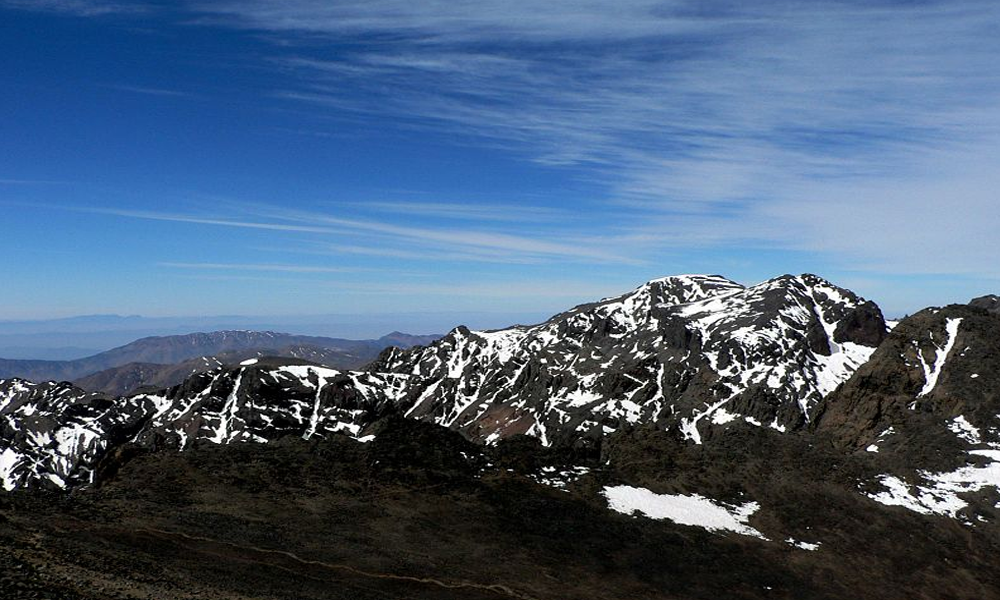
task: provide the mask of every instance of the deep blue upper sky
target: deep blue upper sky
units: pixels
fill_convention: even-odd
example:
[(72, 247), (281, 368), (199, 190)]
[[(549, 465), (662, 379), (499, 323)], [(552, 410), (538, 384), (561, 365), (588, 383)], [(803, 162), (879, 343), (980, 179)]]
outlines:
[(432, 1), (200, 0), (154, 3), (84, 0), (0, 0), (0, 211), (2, 215), (0, 320), (102, 313), (153, 315), (463, 313), (542, 317), (578, 302), (622, 292), (648, 279), (674, 273), (712, 271), (750, 284), (783, 273), (815, 272), (880, 302), (892, 315), (1000, 290), (1000, 168), (1000, 5), (992, 0), (876, 2), (790, 0), (758, 3), (634, 0), (529, 2), (521, 0)]

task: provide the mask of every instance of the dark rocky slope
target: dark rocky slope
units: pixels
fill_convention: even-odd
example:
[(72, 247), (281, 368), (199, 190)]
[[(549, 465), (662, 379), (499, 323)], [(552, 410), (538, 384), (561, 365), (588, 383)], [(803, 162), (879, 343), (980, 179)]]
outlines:
[(969, 304), (926, 309), (901, 321), (864, 366), (847, 382), (824, 402), (817, 420), (817, 429), (831, 434), (848, 450), (863, 450), (870, 447), (893, 454), (911, 467), (937, 469), (956, 466), (955, 461), (964, 462), (966, 448), (1000, 448), (1000, 312), (987, 310), (977, 300)]
[[(4, 598), (129, 599), (144, 598), (265, 599), (410, 598), (465, 599), (674, 599), (749, 598), (987, 599), (1000, 597), (1000, 574), (995, 567), (1000, 532), (992, 522), (970, 530), (947, 518), (930, 518), (876, 503), (850, 490), (853, 479), (873, 470), (866, 456), (847, 458), (803, 435), (783, 436), (765, 429), (739, 427), (717, 435), (714, 444), (697, 446), (668, 433), (647, 429), (613, 435), (600, 455), (574, 455), (571, 450), (546, 449), (515, 438), (490, 449), (475, 445), (446, 429), (401, 418), (374, 423), (375, 440), (365, 445), (340, 435), (308, 442), (290, 437), (271, 444), (196, 444), (184, 452), (136, 449), (118, 455), (118, 464), (94, 486), (68, 496), (23, 490), (0, 498), (0, 593)], [(611, 512), (599, 491), (607, 485), (640, 485), (665, 493), (701, 493), (737, 503), (753, 499), (762, 506), (748, 522), (770, 539), (681, 525)], [(561, 490), (538, 483), (548, 472), (582, 465), (591, 469)], [(799, 546), (803, 540), (817, 545), (813, 551)]]

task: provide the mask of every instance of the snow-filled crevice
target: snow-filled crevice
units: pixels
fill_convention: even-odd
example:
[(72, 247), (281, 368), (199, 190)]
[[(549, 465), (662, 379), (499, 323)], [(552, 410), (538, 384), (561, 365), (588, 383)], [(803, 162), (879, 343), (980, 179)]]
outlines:
[(917, 353), (919, 359), (925, 376), (925, 384), (917, 397), (922, 397), (932, 392), (936, 386), (940, 375), (957, 338), (959, 328), (962, 318), (949, 318), (946, 323), (946, 331), (948, 338), (943, 346), (937, 346), (935, 343), (935, 359), (933, 365), (928, 364), (924, 357), (922, 351)]

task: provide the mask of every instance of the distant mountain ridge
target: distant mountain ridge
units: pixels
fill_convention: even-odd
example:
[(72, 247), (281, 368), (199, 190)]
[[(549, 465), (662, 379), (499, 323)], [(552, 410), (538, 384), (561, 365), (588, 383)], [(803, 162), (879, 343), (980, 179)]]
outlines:
[[(74, 384), (87, 391), (118, 395), (127, 395), (145, 388), (165, 388), (177, 385), (193, 375), (213, 370), (226, 365), (234, 365), (249, 359), (266, 357), (300, 359), (335, 369), (356, 370), (371, 362), (382, 348), (381, 345), (349, 352), (337, 349), (310, 345), (296, 344), (277, 348), (253, 348), (225, 352), (210, 356), (202, 356), (174, 364), (162, 364), (135, 362), (104, 370), (73, 381)], [(394, 337), (390, 334), (381, 340), (386, 343), (405, 344), (413, 341), (410, 336)]]
[(343, 364), (359, 365), (377, 356), (378, 352), (391, 345), (412, 345), (429, 343), (438, 337), (433, 335), (416, 335), (394, 332), (375, 340), (357, 340), (279, 333), (268, 331), (226, 330), (222, 331), (181, 335), (147, 337), (93, 356), (69, 361), (45, 361), (0, 359), (0, 378), (20, 378), (36, 382), (77, 380), (105, 370), (117, 368), (133, 363), (172, 365), (194, 359), (219, 355), (230, 352), (267, 351), (278, 354), (294, 347), (321, 349), (331, 356), (338, 352)]

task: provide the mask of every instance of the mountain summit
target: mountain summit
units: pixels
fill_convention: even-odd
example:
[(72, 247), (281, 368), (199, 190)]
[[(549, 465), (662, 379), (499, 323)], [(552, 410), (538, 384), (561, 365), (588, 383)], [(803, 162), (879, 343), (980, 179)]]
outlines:
[(782, 276), (748, 288), (717, 275), (684, 275), (653, 280), (624, 295), (576, 307), (538, 325), (479, 332), (460, 327), (429, 346), (407, 350), (389, 349), (369, 369), (416, 376), (419, 382), (409, 397), (408, 415), (461, 430), (472, 438), (489, 442), (518, 433), (532, 434), (547, 443), (558, 438), (599, 437), (632, 424), (653, 423), (664, 428), (678, 427), (686, 437), (700, 443), (705, 429), (737, 420), (782, 431), (798, 428), (809, 421), (812, 408), (864, 363), (886, 335), (887, 326), (877, 306), (814, 275)]

